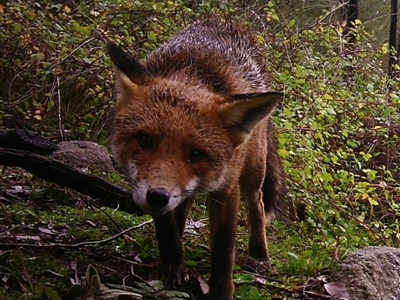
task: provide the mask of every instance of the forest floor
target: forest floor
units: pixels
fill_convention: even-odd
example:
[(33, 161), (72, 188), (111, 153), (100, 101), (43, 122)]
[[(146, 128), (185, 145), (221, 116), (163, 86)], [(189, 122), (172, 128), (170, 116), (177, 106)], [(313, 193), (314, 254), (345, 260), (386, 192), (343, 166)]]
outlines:
[[(0, 278), (0, 299), (138, 299), (139, 295), (145, 299), (203, 299), (208, 287), (206, 283), (210, 270), (210, 254), (208, 242), (208, 224), (207, 213), (204, 201), (200, 200), (194, 205), (184, 238), (185, 260), (191, 271), (191, 281), (183, 287), (166, 289), (159, 279), (158, 266), (158, 252), (154, 234), (154, 227), (149, 216), (135, 216), (122, 212), (98, 206), (95, 200), (69, 189), (61, 188), (38, 179), (21, 169), (8, 167), (2, 169), (0, 185)], [(330, 299), (318, 286), (318, 280), (313, 280), (314, 297), (305, 298), (303, 290), (308, 277), (322, 276), (326, 270), (339, 257), (332, 257), (333, 253), (319, 253), (318, 258), (308, 244), (297, 228), (281, 222), (273, 222), (269, 228), (268, 237), (272, 266), (267, 272), (265, 268), (255, 269), (246, 265), (249, 260), (246, 254), (247, 237), (244, 213), (241, 212), (238, 235), (235, 273), (236, 299), (321, 299), (317, 295), (325, 299)], [(295, 254), (298, 251), (309, 254), (301, 257)]]

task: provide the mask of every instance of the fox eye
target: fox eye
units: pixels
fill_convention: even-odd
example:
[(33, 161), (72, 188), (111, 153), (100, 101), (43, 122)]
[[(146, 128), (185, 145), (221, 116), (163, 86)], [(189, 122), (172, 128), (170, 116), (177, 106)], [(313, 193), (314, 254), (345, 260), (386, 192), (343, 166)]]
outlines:
[(195, 149), (191, 151), (188, 157), (188, 162), (194, 164), (199, 162), (206, 157), (206, 155), (203, 151)]
[(144, 150), (150, 150), (153, 146), (153, 141), (151, 137), (147, 135), (143, 134), (142, 134), (137, 137), (140, 145)]

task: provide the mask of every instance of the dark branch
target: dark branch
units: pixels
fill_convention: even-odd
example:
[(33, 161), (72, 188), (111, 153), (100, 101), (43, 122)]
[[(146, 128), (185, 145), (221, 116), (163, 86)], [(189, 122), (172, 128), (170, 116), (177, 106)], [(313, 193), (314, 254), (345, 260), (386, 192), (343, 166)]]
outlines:
[(87, 195), (98, 200), (104, 206), (115, 208), (119, 206), (120, 209), (129, 213), (141, 214), (140, 209), (136, 206), (132, 200), (131, 193), (112, 184), (98, 177), (86, 174), (56, 160), (26, 151), (10, 149), (0, 148), (0, 165), (21, 167), (40, 178), (57, 184), (62, 186), (71, 188), (79, 192)]

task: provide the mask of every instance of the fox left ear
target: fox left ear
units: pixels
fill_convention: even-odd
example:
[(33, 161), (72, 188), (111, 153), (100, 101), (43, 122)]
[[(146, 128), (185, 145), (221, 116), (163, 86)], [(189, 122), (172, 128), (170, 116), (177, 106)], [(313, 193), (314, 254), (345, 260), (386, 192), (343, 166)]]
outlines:
[(232, 141), (236, 147), (246, 140), (256, 125), (271, 114), (277, 105), (283, 98), (283, 94), (276, 92), (267, 92), (265, 93), (243, 94), (236, 95), (231, 98), (231, 102), (226, 103), (220, 108), (219, 113), (225, 123), (225, 125), (231, 134)]

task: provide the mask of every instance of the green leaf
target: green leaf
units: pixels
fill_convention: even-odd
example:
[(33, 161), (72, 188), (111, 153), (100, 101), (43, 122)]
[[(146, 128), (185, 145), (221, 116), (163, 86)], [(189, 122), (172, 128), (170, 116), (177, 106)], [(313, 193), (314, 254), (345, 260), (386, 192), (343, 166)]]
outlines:
[(277, 151), (280, 157), (284, 159), (288, 158), (290, 155), (289, 151), (288, 151), (285, 149), (278, 149)]
[(153, 42), (157, 42), (156, 33), (155, 35), (154, 31), (150, 31), (147, 35), (148, 39)]
[(45, 293), (48, 299), (49, 298), (51, 300), (61, 300), (61, 298), (57, 292), (51, 288), (47, 287), (46, 289), (45, 287)]
[(22, 27), (21, 24), (17, 23), (16, 23), (12, 25), (14, 33), (15, 34), (20, 34), (21, 32)]
[(185, 299), (189, 299), (191, 298), (190, 295), (184, 292), (178, 291), (168, 290), (164, 290), (159, 294), (161, 294), (163, 298), (171, 300), (178, 300)]
[(90, 264), (89, 264), (86, 270), (86, 278), (88, 282), (90, 282), (91, 278), (97, 275), (98, 277), (98, 273), (96, 269)]
[(27, 294), (25, 293), (21, 295), (18, 299), (19, 300), (27, 300), (28, 298), (27, 299)]
[(54, 26), (57, 31), (63, 31), (63, 28), (57, 23), (55, 23)]

